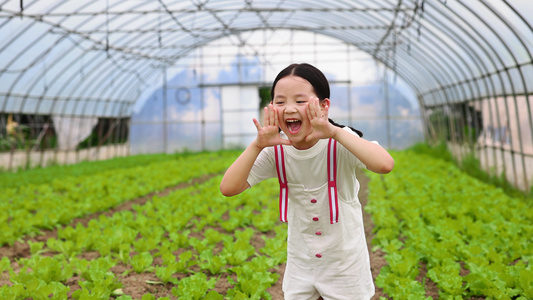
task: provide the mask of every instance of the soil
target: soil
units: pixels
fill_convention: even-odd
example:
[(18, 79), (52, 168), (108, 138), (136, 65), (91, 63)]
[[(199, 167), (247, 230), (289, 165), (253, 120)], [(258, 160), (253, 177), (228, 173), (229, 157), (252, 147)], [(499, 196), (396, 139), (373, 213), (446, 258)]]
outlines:
[[(371, 244), (374, 234), (373, 232), (374, 226), (373, 222), (371, 220), (371, 216), (366, 212), (364, 208), (368, 201), (368, 184), (369, 178), (362, 172), (358, 172), (357, 175), (360, 184), (359, 199), (361, 204), (363, 208), (363, 220), (365, 229), (365, 233), (367, 241), (367, 245), (370, 257), (372, 277), (375, 280), (383, 266), (387, 265), (385, 258), (385, 254), (379, 249), (373, 252)], [(376, 291), (374, 297), (370, 300), (377, 300), (381, 297), (387, 296), (384, 294), (382, 289), (376, 286)]]
[[(124, 272), (129, 269), (119, 262), (112, 270), (123, 285), (122, 292), (134, 299), (140, 299), (145, 293), (150, 293), (156, 297), (170, 296), (173, 300), (171, 291), (174, 286), (172, 283), (162, 284), (153, 272), (138, 274), (134, 272)], [(17, 273), (17, 259), (26, 258), (31, 255), (27, 241), (42, 242), (57, 236), (57, 230), (44, 230), (38, 235), (16, 242), (11, 246), (0, 247), (0, 257), (6, 256), (13, 262), (12, 266)], [(80, 223), (86, 226), (90, 220), (97, 218), (102, 214), (109, 215), (122, 210), (132, 210), (132, 205), (141, 205), (145, 203), (155, 195), (163, 196), (177, 189), (184, 188), (196, 182), (203, 182), (214, 175), (199, 178), (190, 183), (180, 185), (130, 201), (105, 212), (94, 214), (74, 220), (72, 224)], [(371, 242), (374, 236), (373, 231), (374, 226), (369, 215), (363, 210), (364, 223), (370, 257), (372, 273), (374, 280), (382, 268), (387, 264), (382, 251), (371, 251)], [(271, 271), (280, 275), (279, 280), (267, 290), (272, 296), (273, 300), (283, 299), (282, 283), (285, 267), (284, 263)], [(357, 174), (361, 187), (359, 198), (363, 207), (367, 204), (368, 196), (368, 179), (362, 172)], [(223, 274), (217, 282), (215, 290), (223, 295), (232, 286)], [(427, 296), (431, 296), (435, 299), (438, 299), (437, 287), (427, 277), (425, 281)], [(78, 283), (79, 277), (72, 277), (65, 283), (71, 287), (71, 293), (79, 288)], [(265, 244), (258, 233), (257, 236), (253, 237), (251, 243), (258, 249)], [(98, 253), (93, 252), (82, 253), (81, 258), (90, 259), (98, 258)], [(380, 288), (376, 287), (376, 293), (372, 300), (376, 300), (382, 297), (387, 297)], [(10, 285), (9, 278), (5, 275), (0, 274), (0, 285)], [(421, 266), (420, 282), (423, 278), (425, 266)]]

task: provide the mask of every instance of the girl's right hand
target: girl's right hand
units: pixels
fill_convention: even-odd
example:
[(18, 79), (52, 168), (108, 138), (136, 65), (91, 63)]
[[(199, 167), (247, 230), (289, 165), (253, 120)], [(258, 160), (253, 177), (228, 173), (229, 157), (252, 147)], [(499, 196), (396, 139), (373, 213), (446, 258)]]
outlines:
[(290, 140), (281, 138), (279, 131), (278, 119), (278, 115), (276, 110), (271, 103), (269, 106), (264, 108), (264, 116), (263, 127), (254, 117), (253, 121), (257, 129), (258, 133), (256, 140), (256, 146), (261, 149), (271, 146), (281, 145), (292, 145), (292, 142)]

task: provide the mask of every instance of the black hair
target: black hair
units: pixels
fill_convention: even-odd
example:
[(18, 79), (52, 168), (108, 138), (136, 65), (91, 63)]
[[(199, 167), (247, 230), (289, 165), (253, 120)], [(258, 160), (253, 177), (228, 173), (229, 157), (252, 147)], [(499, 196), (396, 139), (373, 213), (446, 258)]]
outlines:
[(344, 125), (339, 124), (333, 121), (332, 119), (328, 118), (329, 122), (335, 126), (342, 128), (347, 127), (357, 134), (359, 137), (363, 137), (363, 135), (362, 131), (356, 129), (350, 126)]
[[(271, 91), (271, 101), (273, 100), (275, 87), (278, 81), (284, 77), (292, 75), (300, 77), (308, 81), (312, 86), (316, 95), (321, 101), (326, 98), (330, 99), (330, 90), (329, 83), (327, 79), (323, 73), (317, 68), (309, 64), (305, 63), (299, 64), (292, 64), (287, 67), (280, 72), (275, 79), (272, 86)], [(362, 132), (350, 126), (347, 126), (349, 128), (361, 137), (364, 136)], [(347, 125), (338, 124), (332, 120), (328, 118), (329, 122), (335, 126), (343, 128)]]

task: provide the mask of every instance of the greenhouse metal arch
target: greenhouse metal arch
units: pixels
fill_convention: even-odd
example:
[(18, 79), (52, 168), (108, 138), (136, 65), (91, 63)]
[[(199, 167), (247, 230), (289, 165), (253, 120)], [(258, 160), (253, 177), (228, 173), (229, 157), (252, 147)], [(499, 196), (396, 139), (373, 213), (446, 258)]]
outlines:
[[(533, 122), (530, 102), (533, 89), (533, 21), (531, 1), (382, 0), (378, 1), (260, 1), (256, 0), (236, 1), (201, 0), (181, 1), (35, 1), (0, 1), (0, 152), (2, 169), (12, 169), (32, 163), (46, 165), (49, 160), (70, 162), (130, 154), (131, 133), (145, 123), (166, 132), (163, 150), (168, 151), (166, 136), (182, 130), (173, 128), (167, 112), (142, 121), (135, 117), (141, 103), (156, 103), (165, 111), (167, 97), (179, 89), (186, 90), (189, 96), (204, 98), (212, 94), (251, 95), (256, 87), (268, 86), (276, 72), (290, 61), (300, 62), (299, 45), (310, 51), (311, 62), (323, 67), (328, 65), (326, 55), (353, 58), (356, 49), (365, 53), (384, 70), (381, 82), (387, 98), (390, 84), (397, 79), (407, 83), (420, 107), (420, 120), (425, 141), (434, 144), (445, 141), (459, 161), (473, 153), (487, 171), (497, 176), (503, 173), (513, 185), (527, 191), (533, 183)], [(231, 137), (224, 128), (224, 119), (236, 112), (220, 100), (220, 118), (209, 119), (202, 113), (180, 122), (176, 128), (201, 127), (198, 150), (224, 148)], [(240, 73), (233, 82), (212, 82), (204, 72), (217, 67), (224, 57), (239, 54), (233, 66)], [(310, 32), (313, 40), (290, 39), (280, 42), (278, 33)], [(354, 97), (352, 77), (331, 79), (348, 92), (346, 98)], [(247, 81), (244, 71), (254, 58), (259, 66), (257, 78)], [(220, 128), (222, 142), (208, 147), (211, 128)], [(390, 112), (384, 116), (391, 132), (395, 120), (403, 118)], [(175, 79), (178, 71), (186, 69), (190, 82)], [(321, 36), (333, 39), (348, 49), (328, 47), (329, 40)], [(362, 116), (351, 113), (343, 119), (351, 122)], [(385, 147), (400, 148), (389, 140)], [(264, 50), (279, 43), (278, 50)], [(241, 107), (241, 113), (257, 109)], [(232, 48), (218, 42), (223, 38)], [(207, 108), (202, 99), (197, 106)]]

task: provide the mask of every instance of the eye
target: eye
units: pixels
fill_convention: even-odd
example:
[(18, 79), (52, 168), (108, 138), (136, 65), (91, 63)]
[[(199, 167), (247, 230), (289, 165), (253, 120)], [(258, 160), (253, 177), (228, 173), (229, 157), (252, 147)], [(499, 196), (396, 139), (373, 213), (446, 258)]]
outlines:
[(286, 102), (282, 101), (275, 101), (274, 104), (277, 105), (282, 105)]

